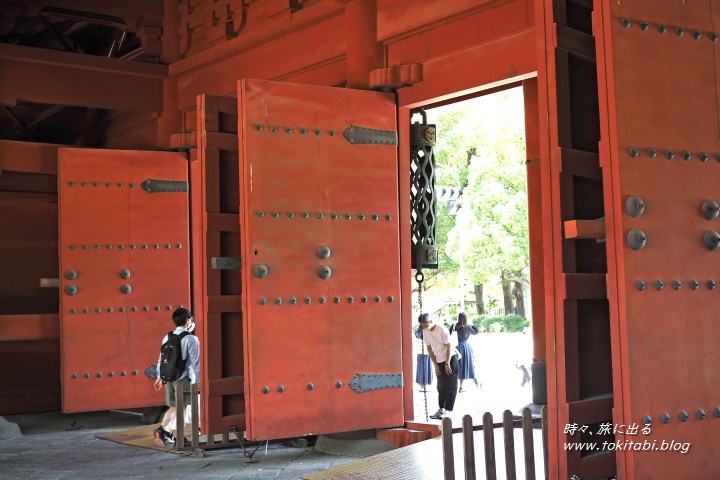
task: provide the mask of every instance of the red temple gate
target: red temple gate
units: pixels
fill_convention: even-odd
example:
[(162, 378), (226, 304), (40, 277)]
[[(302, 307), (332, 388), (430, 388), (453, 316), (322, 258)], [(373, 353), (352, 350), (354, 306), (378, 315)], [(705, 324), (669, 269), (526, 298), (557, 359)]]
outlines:
[[(104, 135), (93, 146), (139, 150), (190, 148), (191, 237), (195, 250), (182, 282), (191, 284), (199, 335), (203, 339), (203, 411), (206, 424), (224, 431), (246, 429), (259, 438), (322, 431), (322, 421), (305, 428), (294, 421), (273, 422), (270, 412), (284, 398), (307, 399), (308, 411), (318, 412), (313, 400), (349, 405), (370, 395), (394, 395), (401, 389), (392, 388), (356, 394), (346, 387), (349, 379), (334, 379), (356, 373), (392, 373), (411, 369), (410, 358), (399, 367), (390, 358), (374, 372), (310, 369), (303, 390), (289, 381), (271, 383), (268, 358), (279, 352), (258, 350), (273, 334), (264, 329), (269, 321), (313, 325), (316, 311), (336, 321), (339, 314), (349, 325), (327, 322), (334, 345), (354, 332), (349, 321), (364, 325), (363, 308), (388, 308), (381, 315), (401, 315), (401, 325), (391, 340), (407, 350), (410, 340), (399, 333), (411, 326), (406, 169), (408, 110), (524, 83), (527, 92), (534, 89), (537, 75), (538, 102), (528, 94), (528, 157), (536, 199), (533, 272), (544, 274), (545, 305), (533, 309), (547, 329), (536, 337), (535, 359), (544, 361), (546, 349), (551, 428), (551, 479), (576, 474), (585, 479), (616, 475), (626, 478), (716, 475), (714, 346), (718, 342), (711, 323), (716, 306), (713, 166), (718, 153), (715, 2), (651, 2), (647, 0), (399, 0), (218, 2), (191, 9), (167, 3), (164, 20), (156, 3), (150, 16), (126, 14), (133, 6), (117, 6), (147, 58), (154, 54), (160, 65), (7, 44), (0, 45), (0, 102), (9, 138), (32, 141), (0, 143), (3, 267), (12, 274), (0, 276), (0, 357), (21, 367), (2, 374), (0, 404), (12, 412), (59, 407), (59, 381), (49, 373), (28, 375), (28, 358), (57, 369), (63, 359), (61, 376), (68, 410), (136, 405), (154, 398), (143, 370), (156, 361), (157, 339), (168, 327), (167, 305), (189, 304), (187, 286), (182, 287), (181, 299), (161, 293), (143, 297), (146, 266), (126, 246), (141, 243), (129, 227), (123, 235), (113, 230), (127, 220), (82, 212), (101, 205), (83, 200), (72, 212), (125, 239), (71, 240), (93, 252), (71, 251), (64, 237), (81, 231), (63, 212), (60, 240), (53, 231), (57, 205), (53, 204), (60, 189), (60, 210), (73, 202), (64, 176), (58, 189), (53, 182), (58, 166), (46, 158), (55, 146), (39, 149), (33, 116), (24, 119), (23, 110), (57, 116), (57, 124), (82, 117), (77, 140), (41, 138), (38, 142), (81, 145), (93, 130), (92, 113), (81, 109), (110, 109), (110, 114), (95, 125)], [(353, 88), (397, 88), (397, 126), (354, 125), (399, 132), (396, 164), (395, 212), (380, 240), (398, 244), (395, 303), (372, 304), (372, 294), (350, 292), (345, 278), (353, 278), (353, 286), (368, 285), (366, 271), (342, 275), (344, 258), (329, 244), (337, 241), (340, 228), (363, 240), (375, 231), (346, 230), (358, 225), (359, 205), (382, 197), (322, 200), (302, 184), (329, 189), (324, 172), (334, 164), (318, 160), (314, 178), (289, 177), (292, 166), (263, 172), (255, 180), (272, 185), (272, 181), (290, 185), (282, 194), (249, 195), (248, 159), (259, 168), (268, 166), (252, 157), (269, 150), (276, 158), (310, 162), (305, 150), (292, 147), (312, 139), (320, 158), (343, 141), (339, 127), (296, 144), (305, 106), (286, 113), (298, 121), (255, 122), (244, 91), (234, 98), (239, 78), (257, 78)], [(650, 420), (654, 438), (693, 444), (689, 455), (617, 451), (586, 455), (565, 451), (564, 442), (592, 440), (564, 434), (565, 424), (589, 425), (594, 431), (603, 423), (638, 425)], [(299, 238), (315, 246), (306, 258), (282, 249), (284, 234), (274, 227), (299, 224), (303, 211), (339, 214), (337, 219), (315, 219), (321, 230), (302, 230)], [(114, 341), (148, 319), (149, 329), (157, 328), (146, 344), (114, 346), (124, 353), (101, 362), (84, 354), (90, 347), (81, 342)], [(562, 229), (579, 221), (606, 222), (606, 243)], [(9, 0), (0, 5), (3, 35), (28, 13)], [(98, 186), (86, 191), (130, 192), (124, 187), (102, 187), (106, 183), (134, 183), (129, 177), (97, 178)], [(325, 265), (333, 272), (329, 278), (305, 280), (302, 272)], [(61, 278), (60, 297), (49, 287), (39, 291), (38, 278)], [(364, 189), (353, 181), (368, 172), (338, 181), (343, 194)], [(133, 297), (149, 308), (145, 316), (118, 309), (131, 307)], [(403, 390), (404, 418), (412, 416), (411, 392)], [(320, 386), (330, 381), (343, 381), (343, 388), (323, 392)], [(132, 385), (130, 392), (103, 393), (105, 387)], [(181, 181), (167, 170), (146, 178)], [(317, 246), (329, 246), (331, 256), (319, 263)], [(97, 291), (93, 305), (82, 303), (83, 292)], [(320, 290), (311, 290), (325, 281), (326, 304), (319, 304)], [(255, 263), (267, 266), (267, 277), (254, 276)], [(354, 154), (362, 149), (391, 147), (342, 145)], [(379, 424), (398, 424), (394, 412)], [(318, 350), (335, 359), (334, 346)], [(67, 270), (76, 270), (76, 284), (65, 276)], [(62, 268), (52, 247), (59, 242)], [(123, 269), (131, 271), (128, 281), (118, 276)], [(119, 289), (127, 283), (134, 289), (126, 295)], [(238, 137), (266, 143), (238, 143)], [(21, 156), (15, 143), (27, 143)], [(65, 289), (73, 284), (78, 293), (71, 295)], [(263, 255), (266, 262), (245, 263)], [(369, 159), (351, 163), (361, 169)]]

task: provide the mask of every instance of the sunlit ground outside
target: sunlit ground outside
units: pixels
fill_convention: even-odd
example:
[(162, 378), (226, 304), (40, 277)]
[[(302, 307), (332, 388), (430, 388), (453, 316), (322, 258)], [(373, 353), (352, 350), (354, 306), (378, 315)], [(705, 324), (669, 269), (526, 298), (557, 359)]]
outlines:
[[(495, 422), (501, 421), (503, 411), (507, 409), (516, 414), (526, 405), (532, 402), (532, 388), (529, 382), (522, 386), (523, 372), (517, 366), (524, 365), (530, 371), (532, 344), (531, 333), (503, 333), (481, 334), (472, 336), (469, 341), (475, 353), (475, 370), (478, 382), (482, 384), (482, 388), (476, 388), (473, 380), (466, 380), (463, 385), (464, 393), (458, 393), (455, 409), (449, 415), (458, 427), (464, 414), (471, 414), (474, 424), (482, 423), (482, 413), (491, 412)], [(425, 422), (425, 413), (423, 393), (419, 391), (420, 386), (414, 383), (415, 420)], [(438, 408), (438, 396), (435, 381), (427, 390), (428, 415), (432, 415)], [(421, 347), (419, 342), (414, 342), (413, 360)], [(440, 421), (430, 419), (431, 423)]]
[[(471, 415), (474, 425), (482, 424), (482, 415), (489, 411), (493, 416), (493, 423), (501, 423), (504, 410), (509, 410), (514, 414), (520, 414), (521, 409), (532, 401), (532, 388), (529, 382), (522, 386), (523, 372), (517, 366), (524, 365), (529, 371), (532, 351), (531, 331), (525, 334), (519, 333), (495, 333), (472, 336), (469, 341), (475, 352), (475, 372), (482, 387), (477, 389), (473, 381), (465, 381), (463, 385), (465, 392), (458, 394), (454, 410), (448, 414), (455, 428), (462, 426), (462, 417), (467, 414)], [(497, 479), (501, 480), (506, 478), (505, 452), (503, 432), (503, 428), (495, 428), (493, 434)], [(514, 428), (514, 455), (517, 478), (525, 478), (525, 460), (522, 429)], [(534, 462), (536, 478), (544, 478), (544, 460), (542, 442), (542, 431), (538, 428), (533, 428)], [(483, 431), (478, 431), (474, 434), (477, 480), (486, 479)], [(422, 423), (441, 423), (432, 419), (426, 422), (423, 393), (419, 392), (419, 385), (413, 384), (414, 396), (415, 420)], [(456, 458), (456, 478), (464, 478), (462, 434), (454, 434), (454, 454)], [(436, 382), (428, 388), (427, 397), (428, 415), (432, 415), (438, 408)], [(414, 354), (420, 352), (420, 344), (416, 343)]]

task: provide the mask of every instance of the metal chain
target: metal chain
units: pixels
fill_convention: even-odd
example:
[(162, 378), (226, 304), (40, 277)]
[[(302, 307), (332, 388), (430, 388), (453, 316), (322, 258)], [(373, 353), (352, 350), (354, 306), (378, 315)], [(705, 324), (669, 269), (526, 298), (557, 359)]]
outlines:
[[(426, 421), (429, 421), (427, 402), (427, 379), (425, 355), (425, 346), (423, 333), (422, 331), (420, 336), (421, 342), (422, 355), (421, 357), (422, 371), (423, 391), (425, 411)], [(417, 269), (415, 277), (418, 287), (418, 299), (420, 314), (424, 313), (423, 312), (422, 294), (423, 288), (424, 276), (421, 269)], [(417, 327), (422, 330), (422, 324)]]

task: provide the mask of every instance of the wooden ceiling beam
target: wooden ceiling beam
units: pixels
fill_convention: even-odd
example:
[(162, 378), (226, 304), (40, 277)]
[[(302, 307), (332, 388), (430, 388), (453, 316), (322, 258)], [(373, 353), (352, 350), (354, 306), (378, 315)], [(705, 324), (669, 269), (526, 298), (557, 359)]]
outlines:
[(83, 55), (11, 45), (0, 45), (0, 91), (4, 100), (11, 99), (57, 105), (67, 105), (118, 110), (161, 111), (163, 106), (163, 82), (167, 75), (167, 66), (126, 61), (96, 56)]

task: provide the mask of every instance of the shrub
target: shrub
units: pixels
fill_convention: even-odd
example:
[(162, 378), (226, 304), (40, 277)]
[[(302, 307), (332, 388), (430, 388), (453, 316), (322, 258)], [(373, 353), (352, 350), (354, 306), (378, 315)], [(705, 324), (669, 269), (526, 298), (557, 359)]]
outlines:
[(472, 318), (472, 323), (484, 332), (495, 332), (494, 325), (498, 324), (502, 325), (501, 331), (511, 333), (522, 332), (524, 328), (530, 325), (531, 322), (518, 315), (509, 315), (507, 316), (494, 317), (484, 316), (480, 316)]
[(518, 315), (509, 315), (502, 318), (502, 322), (504, 327), (504, 331), (509, 332), (522, 332), (524, 328), (530, 325), (529, 321)]
[(476, 317), (475, 317), (474, 316), (471, 320), (473, 324), (479, 328), (480, 328), (483, 326), (481, 322), (484, 319), (488, 317), (484, 315)]

